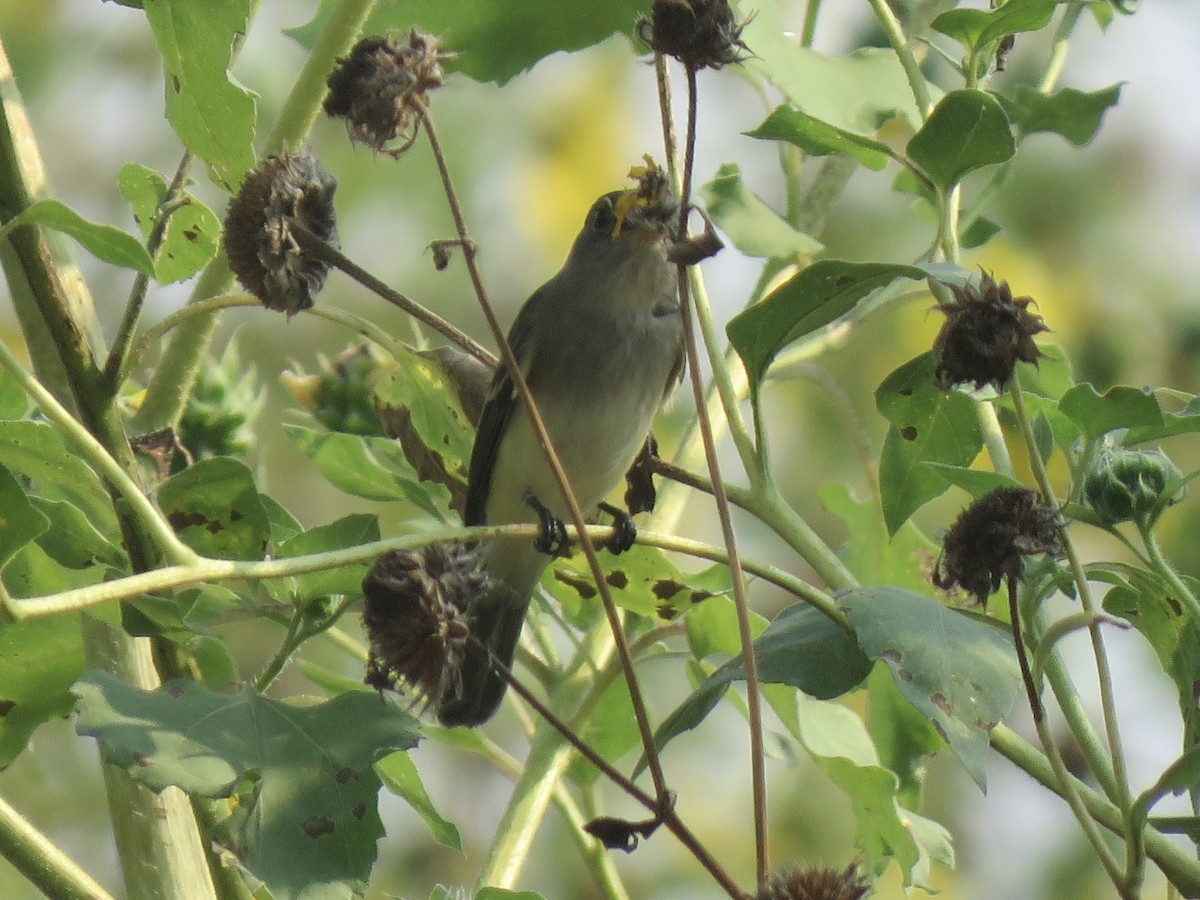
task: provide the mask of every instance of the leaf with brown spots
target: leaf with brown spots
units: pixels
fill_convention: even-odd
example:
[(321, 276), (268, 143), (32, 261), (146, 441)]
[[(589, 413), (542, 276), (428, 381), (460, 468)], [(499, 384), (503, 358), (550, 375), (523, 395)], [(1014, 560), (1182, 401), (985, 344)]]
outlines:
[(989, 728), (1008, 714), (1021, 682), (1012, 642), (1007, 627), (977, 615), (951, 609), (926, 596), (898, 588), (862, 588), (843, 593), (838, 598), (858, 636), (859, 645), (867, 656), (885, 662), (904, 697), (926, 716), (938, 731), (943, 735), (981, 790), (986, 788), (985, 760), (988, 750)]
[(267, 698), (247, 687), (237, 694), (216, 694), (193, 682), (174, 681), (153, 692), (139, 690), (103, 673), (89, 673), (73, 687), (78, 700), (78, 731), (99, 739), (106, 759), (126, 770), (133, 778), (156, 792), (175, 784), (197, 798), (236, 798), (231, 816), (217, 825), (212, 836), (255, 879), (262, 881), (277, 900), (291, 900), (310, 895), (314, 885), (327, 885), (331, 892), (322, 896), (346, 896), (364, 890), (383, 830), (376, 808), (380, 780), (372, 765), (379, 753), (416, 746), (418, 724), (410, 715), (368, 693), (351, 692), (314, 706), (297, 706)]
[(224, 559), (255, 560), (263, 558), (270, 535), (270, 524), (265, 507), (256, 489), (253, 474), (245, 465), (227, 456), (202, 460), (160, 484), (157, 496), (160, 507), (183, 541), (201, 554)]
[(947, 480), (927, 467), (925, 463), (940, 463), (953, 466), (969, 466), (982, 449), (983, 442), (974, 403), (970, 397), (958, 391), (943, 391), (934, 380), (935, 360), (932, 353), (926, 353), (900, 367), (887, 377), (876, 392), (876, 407), (891, 423), (880, 459), (880, 486), (885, 520), (890, 534), (894, 534), (918, 508), (948, 490)]

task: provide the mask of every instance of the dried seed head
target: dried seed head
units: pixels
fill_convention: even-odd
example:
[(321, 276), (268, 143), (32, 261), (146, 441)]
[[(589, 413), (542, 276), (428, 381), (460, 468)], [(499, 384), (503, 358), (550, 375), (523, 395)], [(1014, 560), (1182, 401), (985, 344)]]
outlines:
[[(408, 149), (416, 137), (418, 112), (429, 105), (428, 91), (441, 86), (445, 77), (443, 63), (450, 57), (443, 52), (440, 40), (414, 29), (404, 38), (371, 36), (362, 39), (347, 57), (341, 58), (328, 80), (329, 93), (324, 103), (324, 110), (329, 117), (346, 117), (351, 138), (379, 151), (398, 155)], [(398, 140), (399, 146), (388, 148)]]
[(224, 226), (223, 244), (231, 269), (245, 289), (256, 296), (266, 308), (291, 314), (311, 307), (323, 285), (328, 271), (328, 264), (301, 249), (293, 232), (294, 226), (298, 224), (333, 246), (337, 245), (336, 216), (332, 201), (337, 184), (314, 157), (306, 153), (287, 152), (265, 158), (247, 176), (239, 192), (230, 203)]
[(860, 900), (870, 894), (871, 886), (860, 873), (856, 864), (851, 864), (845, 870), (839, 871), (827, 868), (787, 869), (773, 875), (758, 893), (755, 900)]
[(994, 281), (991, 274), (984, 272), (977, 287), (969, 283), (963, 287), (949, 286), (957, 300), (938, 308), (948, 317), (935, 341), (934, 350), (937, 356), (936, 378), (943, 389), (970, 382), (978, 389), (990, 383), (999, 391), (1008, 385), (1018, 360), (1036, 365), (1041, 354), (1033, 340), (1034, 335), (1048, 330), (1041, 316), (1028, 311), (1033, 298), (1025, 297), (1014, 298), (1007, 283)]
[(488, 581), (474, 546), (456, 542), (430, 545), (416, 550), (391, 551), (378, 558), (362, 584), (366, 601), (363, 619), (370, 641), (370, 656), (364, 682), (381, 690), (387, 689), (409, 693), (417, 704), (426, 705), (457, 685), (469, 636), (468, 602), (487, 587)]
[(1059, 518), (1056, 510), (1042, 502), (1039, 494), (1026, 488), (1005, 486), (996, 489), (978, 500), (960, 514), (944, 538), (943, 549), (932, 578), (934, 584), (945, 591), (959, 585), (983, 605), (991, 593), (999, 588), (1002, 577), (1019, 578), (1024, 572), (1023, 556), (1045, 553), (1060, 553)]
[(650, 17), (641, 19), (637, 25), (637, 36), (657, 52), (672, 56), (690, 68), (697, 69), (708, 67), (718, 69), (726, 65), (740, 63), (750, 56), (749, 49), (740, 37), (747, 22), (737, 20), (727, 0), (654, 0)]

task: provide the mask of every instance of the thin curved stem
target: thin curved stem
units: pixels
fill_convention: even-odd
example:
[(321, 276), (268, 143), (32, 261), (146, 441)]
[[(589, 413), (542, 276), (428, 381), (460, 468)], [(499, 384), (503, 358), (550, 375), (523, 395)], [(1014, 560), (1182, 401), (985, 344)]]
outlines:
[[(1101, 704), (1117, 793), (1116, 801), (1122, 812), (1128, 855), (1125, 872), (1114, 882), (1120, 890), (1132, 896), (1139, 890), (1144, 868), (1140, 846), (1140, 834), (1135, 834), (1132, 811), (1133, 801), (1116, 712), (1111, 669), (1098, 619), (1094, 619), (1088, 630), (1096, 666)], [(1010, 380), (1009, 392), (1028, 452), (1035, 479), (1047, 503), (1056, 508), (1058, 503), (1048, 472), (1038, 450), (1033, 428), (1025, 407), (1019, 379)], [(1061, 539), (1075, 583), (1082, 611), (1094, 616), (1097, 610), (1084, 567), (1067, 529), (1061, 528)], [(1052, 738), (1045, 748), (1053, 763)]]
[(111, 896), (80, 867), (30, 823), (2, 797), (0, 797), (0, 855), (42, 893), (57, 900), (114, 900)]
[(121, 495), (164, 557), (176, 563), (190, 563), (199, 557), (179, 539), (167, 521), (131, 477), (87, 428), (72, 416), (46, 388), (13, 357), (7, 346), (0, 342), (0, 365), (4, 366), (38, 406), (44, 415), (60, 429), (61, 433), (79, 448), (90, 463)]

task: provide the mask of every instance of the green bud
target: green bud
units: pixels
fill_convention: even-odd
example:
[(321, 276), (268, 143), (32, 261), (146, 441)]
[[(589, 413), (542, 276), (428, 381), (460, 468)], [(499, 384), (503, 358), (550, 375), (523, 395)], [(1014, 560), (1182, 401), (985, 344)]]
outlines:
[[(1113, 448), (1102, 453), (1085, 477), (1084, 498), (1106, 524), (1112, 525), (1126, 521), (1135, 521), (1146, 525), (1146, 517), (1161, 509), (1164, 492), (1169, 484), (1181, 476), (1180, 471), (1161, 450), (1132, 450)], [(1166, 503), (1173, 503), (1182, 498), (1182, 491), (1179, 496), (1170, 498)]]

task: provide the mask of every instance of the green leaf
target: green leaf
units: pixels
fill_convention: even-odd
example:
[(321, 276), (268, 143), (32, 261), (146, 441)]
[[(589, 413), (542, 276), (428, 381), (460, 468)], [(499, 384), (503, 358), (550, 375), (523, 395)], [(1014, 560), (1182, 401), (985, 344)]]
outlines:
[[(215, 214), (204, 204), (189, 193), (184, 192), (171, 215), (154, 264), (154, 278), (161, 284), (183, 281), (193, 276), (215, 256), (218, 246), (221, 225)], [(167, 197), (167, 182), (157, 171), (135, 163), (126, 163), (117, 179), (121, 194), (130, 202), (137, 223), (144, 237), (148, 239), (156, 224), (160, 213), (159, 207)]]
[[(319, 526), (299, 534), (280, 545), (275, 555), (278, 560), (354, 547), (380, 540), (380, 531), (377, 516), (369, 514), (352, 514), (327, 525)], [(371, 565), (368, 561), (295, 576), (285, 580), (290, 583), (285, 589), (297, 604), (318, 597), (339, 594), (355, 595), (361, 593), (361, 585)]]
[(84, 655), (78, 614), (69, 614), (14, 623), (0, 622), (0, 770), (6, 768), (24, 749), (32, 732), (43, 722), (69, 714), (74, 704), (69, 689), (83, 671)]
[(963, 249), (974, 249), (984, 245), (1002, 230), (1000, 225), (984, 217), (979, 217), (974, 219), (961, 235), (960, 242)]
[[(75, 570), (101, 565), (124, 569), (127, 561), (124, 552), (93, 527), (81, 510), (67, 502), (50, 500), (43, 497), (32, 497), (35, 508), (49, 521), (49, 529), (37, 538), (38, 543), (46, 553), (62, 565)], [(5, 507), (0, 499), (0, 509)]]
[(931, 24), (932, 29), (955, 39), (970, 51), (978, 51), (989, 43), (1007, 35), (1039, 30), (1048, 25), (1060, 0), (1010, 0), (998, 8), (988, 11), (976, 9), (956, 9), (945, 12), (935, 18)]
[(1131, 427), (1122, 438), (1121, 443), (1126, 446), (1130, 446), (1151, 441), (1158, 441), (1170, 437), (1200, 432), (1200, 397), (1192, 397), (1184, 409), (1177, 413), (1163, 412), (1163, 422), (1161, 426), (1152, 425)]
[(49, 519), (35, 508), (16, 479), (7, 468), (0, 465), (0, 569), (1, 571), (19, 550), (45, 532), (49, 526)]
[(375, 770), (388, 790), (405, 800), (421, 817), (430, 829), (433, 838), (441, 845), (462, 851), (461, 837), (455, 825), (441, 816), (436, 809), (425, 788), (410, 754), (406, 752), (394, 752), (380, 759), (374, 765)]
[(794, 228), (744, 185), (738, 165), (726, 164), (720, 167), (715, 178), (699, 189), (711, 218), (729, 237), (737, 249), (749, 256), (762, 257), (793, 257), (797, 255), (812, 255), (823, 248), (819, 242)]
[(209, 0), (203, 4), (187, 0), (156, 0), (145, 5), (145, 12), (162, 57), (165, 70), (166, 116), (184, 145), (207, 163), (216, 181), (231, 193), (238, 187), (245, 172), (254, 164), (255, 101), (252, 93), (234, 81), (229, 73), (235, 48), (239, 46), (248, 28), (252, 0)]
[(230, 816), (217, 824), (211, 837), (278, 900), (320, 896), (345, 896), (364, 891), (383, 829), (376, 807), (380, 782), (372, 763), (387, 751), (411, 749), (417, 743), (418, 727), (412, 716), (370, 694), (348, 693), (314, 706), (296, 706), (261, 696), (248, 687), (236, 695), (216, 694), (192, 682), (173, 681), (150, 693), (130, 686), (106, 673), (88, 672), (74, 687), (78, 702), (78, 732), (99, 739), (106, 759), (154, 792), (175, 784), (195, 797), (234, 798)]
[[(493, 81), (502, 84), (532, 67), (535, 63), (554, 52), (582, 50), (617, 33), (631, 34), (640, 14), (648, 10), (639, 0), (615, 0), (600, 4), (547, 4), (539, 0), (439, 0), (435, 4), (413, 0), (381, 0), (366, 25), (363, 34), (407, 33), (413, 26), (444, 38), (447, 49), (461, 54), (450, 67), (480, 81)], [(334, 0), (323, 0), (315, 19), (303, 27), (285, 32), (309, 48), (313, 47), (335, 5)]]
[(807, 268), (756, 304), (738, 315), (727, 324), (727, 334), (746, 367), (753, 390), (757, 390), (776, 355), (789, 345), (850, 312), (860, 300), (898, 278), (923, 280), (927, 274), (916, 267), (885, 263), (857, 263), (835, 260), (820, 260)]
[(0, 421), (0, 463), (34, 482), (38, 496), (53, 500), (63, 500), (80, 509), (101, 535), (115, 535), (118, 530), (110, 499), (99, 478), (78, 454), (67, 449), (59, 433), (51, 426), (42, 422), (20, 421)]
[(493, 887), (485, 887), (475, 894), (474, 900), (546, 900), (543, 896), (535, 892), (529, 891), (514, 891)]
[(395, 350), (395, 365), (388, 367), (374, 386), (374, 402), (380, 418), (386, 423), (389, 433), (399, 439), (405, 457), (420, 478), (443, 485), (453, 494), (465, 494), (468, 467), (474, 438), (474, 430), (462, 405), (455, 385), (437, 361), (403, 349)]
[(1085, 437), (1095, 439), (1110, 431), (1121, 428), (1162, 428), (1166, 423), (1160, 405), (1152, 393), (1131, 387), (1117, 386), (1100, 395), (1091, 384), (1086, 383), (1075, 386), (1064, 394), (1059, 403), (1059, 409), (1082, 428)]
[(947, 191), (967, 174), (984, 166), (1005, 162), (1015, 154), (1015, 145), (1010, 125), (1002, 107), (994, 97), (984, 91), (966, 89), (950, 92), (938, 103), (925, 123), (907, 144), (908, 155), (940, 189)]
[(918, 508), (948, 490), (948, 481), (922, 464), (932, 462), (968, 467), (982, 449), (983, 441), (972, 399), (961, 392), (940, 390), (934, 379), (935, 357), (930, 351), (903, 365), (886, 378), (876, 392), (876, 407), (891, 423), (880, 458), (880, 484), (884, 516), (890, 533), (894, 534)]
[(227, 559), (258, 560), (263, 558), (270, 540), (270, 525), (265, 508), (259, 498), (252, 473), (244, 464), (227, 457), (216, 457), (200, 461), (162, 483), (157, 492), (158, 504), (181, 539), (200, 554)]
[[(735, 601), (729, 597), (718, 596), (709, 598), (687, 610), (684, 618), (690, 651), (698, 661), (710, 655), (738, 656), (741, 650), (740, 631)], [(752, 638), (757, 638), (769, 625), (769, 619), (750, 611)]]
[[(764, 683), (790, 685), (822, 700), (838, 697), (859, 685), (871, 670), (871, 661), (864, 656), (855, 638), (850, 632), (807, 604), (797, 604), (784, 610), (754, 642), (759, 680)], [(655, 743), (660, 750), (675, 737), (698, 726), (722, 698), (732, 683), (745, 678), (744, 666), (740, 656), (722, 665), (661, 723), (655, 734)], [(644, 764), (644, 758), (635, 771), (640, 771)]]
[(838, 600), (856, 630), (860, 647), (868, 657), (886, 663), (905, 698), (924, 714), (943, 735), (981, 791), (986, 789), (985, 763), (990, 730), (1010, 711), (1021, 681), (1010, 636), (1004, 626), (945, 607), (933, 599), (902, 589), (881, 587), (856, 589), (839, 594)]
[(1132, 826), (1140, 829), (1144, 826), (1150, 810), (1158, 801), (1169, 794), (1180, 794), (1193, 789), (1200, 779), (1200, 745), (1193, 745), (1180, 757), (1167, 768), (1153, 785), (1137, 797), (1131, 812)]
[[(617, 606), (648, 618), (659, 616), (668, 618), (680, 610), (711, 597), (713, 593), (708, 587), (693, 583), (695, 579), (682, 573), (658, 548), (636, 545), (618, 556), (607, 552), (601, 553), (600, 560), (613, 600)], [(597, 604), (597, 593), (590, 570), (582, 553), (578, 552), (570, 557), (556, 562), (543, 577), (542, 583), (564, 606), (568, 614), (573, 614), (583, 604)]]
[(24, 418), (29, 408), (29, 401), (24, 389), (10, 371), (5, 367), (0, 367), (0, 420), (14, 420)]
[(846, 154), (872, 170), (882, 170), (891, 157), (891, 150), (886, 144), (866, 135), (839, 128), (788, 105), (776, 107), (757, 128), (744, 133), (748, 136), (766, 140), (781, 140), (797, 146), (811, 156), (826, 156), (836, 154)]
[[(580, 736), (608, 762), (615, 763), (640, 744), (640, 732), (637, 726), (629, 691), (624, 679), (617, 679), (605, 689), (597, 703), (591, 708), (587, 717), (579, 729)], [(580, 784), (593, 784), (602, 776), (599, 769), (581, 756), (575, 756), (568, 770), (568, 777)]]
[(321, 432), (298, 426), (285, 426), (285, 432), (299, 451), (309, 459), (329, 482), (343, 492), (370, 500), (385, 501), (406, 500), (440, 520), (447, 519), (448, 492), (433, 485), (423, 484), (395, 441), (388, 438), (362, 436), (338, 432)]
[(1008, 475), (987, 470), (980, 470), (959, 466), (933, 462), (924, 462), (919, 465), (937, 474), (950, 484), (961, 488), (974, 498), (978, 499), (1000, 487), (1021, 487), (1020, 482)]
[[(902, 66), (892, 50), (874, 48), (863, 49), (843, 57), (834, 57), (799, 45), (791, 33), (778, 0), (742, 0), (737, 5), (737, 14), (747, 23), (742, 36), (754, 55), (745, 64), (746, 68), (768, 80), (782, 91), (789, 103), (813, 118), (852, 133), (873, 134), (889, 121), (899, 117), (915, 128), (922, 121)], [(930, 91), (936, 96), (938, 90), (930, 84)]]
[(1067, 87), (1049, 96), (1027, 86), (1018, 87), (1013, 98), (999, 97), (1010, 120), (1025, 135), (1044, 132), (1059, 134), (1075, 146), (1084, 146), (1092, 140), (1100, 128), (1105, 112), (1118, 103), (1123, 83), (1119, 83), (1107, 88), (1092, 92), (1083, 92)]
[(60, 201), (52, 199), (42, 199), (32, 204), (6, 223), (0, 231), (0, 236), (7, 234), (16, 228), (28, 225), (38, 225), (67, 234), (100, 260), (120, 267), (133, 269), (146, 275), (153, 275), (153, 263), (144, 246), (134, 237), (113, 226), (88, 221)]
[[(858, 716), (840, 704), (818, 700), (799, 694), (799, 740), (819, 768), (849, 797), (856, 823), (856, 843), (865, 853), (867, 867), (878, 872), (891, 857), (901, 866), (906, 887), (913, 884), (913, 874), (920, 860), (920, 853), (897, 802), (897, 776), (881, 765), (875, 748)], [(915, 885), (926, 889), (932, 886), (927, 883)]]
[(849, 536), (847, 544), (838, 551), (845, 564), (862, 584), (883, 584), (920, 590), (928, 587), (928, 561), (935, 556), (938, 548), (911, 523), (906, 523), (893, 535), (889, 535), (880, 505), (872, 499), (859, 503), (844, 483), (829, 483), (818, 489), (818, 497), (827, 509), (842, 520)]
[(875, 666), (867, 680), (868, 700), (867, 727), (882, 763), (899, 777), (899, 801), (909, 809), (920, 808), (927, 757), (934, 755), (947, 745), (931, 722), (903, 696), (887, 668), (883, 666)]

